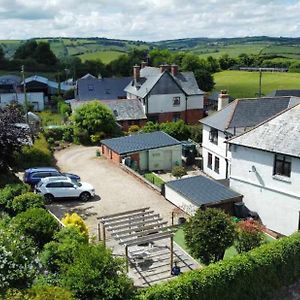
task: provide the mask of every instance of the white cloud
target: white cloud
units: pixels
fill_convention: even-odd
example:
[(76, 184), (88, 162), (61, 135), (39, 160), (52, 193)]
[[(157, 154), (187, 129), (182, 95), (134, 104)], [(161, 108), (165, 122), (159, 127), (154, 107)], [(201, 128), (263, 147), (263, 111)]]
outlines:
[(172, 39), (190, 37), (231, 37), (257, 35), (284, 36), (298, 36), (300, 27), (299, 22), (300, 1), (292, 0), (254, 0), (250, 1), (242, 0), (238, 1), (234, 0), (145, 0), (141, 1), (121, 0), (43, 0), (0, 0), (0, 39), (19, 38), (26, 38), (48, 36), (79, 36), (83, 37), (94, 36), (125, 39), (136, 39), (149, 41), (153, 40)]

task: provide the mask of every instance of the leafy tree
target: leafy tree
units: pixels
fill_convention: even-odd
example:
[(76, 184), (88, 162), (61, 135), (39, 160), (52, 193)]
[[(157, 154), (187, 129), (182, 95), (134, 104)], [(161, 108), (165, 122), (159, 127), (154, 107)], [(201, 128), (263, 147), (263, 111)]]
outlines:
[(116, 128), (116, 122), (112, 112), (108, 107), (98, 101), (94, 101), (89, 103), (88, 103), (77, 108), (73, 115), (73, 119), (76, 127), (82, 130), (86, 130), (89, 136), (99, 133), (103, 133), (104, 135), (108, 136), (113, 134)]
[(253, 220), (247, 220), (237, 223), (237, 231), (236, 248), (239, 253), (246, 252), (251, 250), (261, 245), (264, 241), (264, 236), (262, 230), (263, 228), (257, 221)]
[(62, 223), (67, 226), (73, 226), (79, 229), (80, 233), (88, 240), (89, 235), (87, 226), (86, 225), (82, 218), (76, 213), (69, 214), (67, 213), (62, 220)]
[(54, 235), (59, 229), (59, 224), (54, 218), (47, 210), (40, 208), (31, 208), (17, 215), (12, 221), (12, 225), (16, 231), (32, 239), (35, 243), (40, 249), (47, 243), (52, 240)]
[(162, 64), (166, 64), (166, 63), (170, 64), (173, 63), (172, 58), (171, 52), (167, 49), (160, 50), (158, 49), (154, 49), (149, 52), (149, 56), (152, 67), (153, 66), (157, 67), (161, 65)]
[(232, 67), (237, 64), (237, 60), (231, 57), (230, 58), (228, 54), (223, 54), (219, 59), (219, 63), (220, 67), (222, 70), (226, 70)]
[(172, 175), (178, 179), (187, 174), (186, 169), (182, 166), (174, 166), (172, 170)]
[(16, 123), (23, 123), (23, 118), (20, 111), (17, 107), (13, 106), (8, 106), (0, 110), (0, 170), (7, 170), (9, 166), (12, 166), (14, 162), (14, 152), (19, 152), (24, 142), (28, 141), (28, 131), (24, 127), (16, 126)]
[(126, 276), (123, 259), (119, 258), (113, 257), (111, 251), (103, 246), (102, 244), (91, 244), (87, 245), (81, 245), (78, 247), (76, 255), (72, 264), (65, 265), (63, 272), (61, 272), (61, 285), (72, 291), (78, 299), (131, 299), (133, 288), (131, 280)]
[(39, 42), (34, 52), (34, 53), (31, 54), (31, 57), (35, 59), (39, 64), (43, 64), (49, 66), (56, 65), (57, 61), (57, 59), (55, 55), (51, 50), (50, 48), (50, 44), (47, 42)]
[(185, 140), (189, 138), (190, 134), (189, 126), (185, 124), (183, 120), (179, 120), (175, 122), (168, 122), (162, 123), (159, 125), (159, 129), (164, 132), (175, 138), (179, 140)]
[(215, 84), (212, 74), (205, 70), (201, 70), (199, 69), (194, 72), (194, 73), (196, 80), (200, 89), (207, 92), (212, 90)]
[(218, 209), (212, 209), (208, 208), (205, 210), (198, 209), (196, 213), (186, 224), (184, 229), (186, 242), (195, 257), (201, 259), (206, 264), (223, 259), (225, 250), (233, 244), (235, 236), (235, 227), (229, 216), (224, 212)]
[(241, 66), (252, 66), (255, 62), (255, 61), (254, 57), (245, 53), (241, 53), (238, 57), (238, 61)]
[(143, 132), (148, 133), (156, 131), (159, 131), (160, 129), (160, 127), (158, 123), (155, 123), (151, 121), (149, 121), (143, 126), (142, 130)]
[(44, 203), (44, 199), (42, 195), (37, 194), (30, 192), (26, 192), (28, 193), (25, 193), (15, 197), (14, 198), (12, 202), (12, 208), (16, 214), (23, 212), (30, 208), (42, 208), (45, 206)]
[(31, 57), (37, 48), (38, 44), (37, 44), (36, 40), (29, 40), (19, 46), (16, 50), (14, 55), (14, 59), (25, 59)]

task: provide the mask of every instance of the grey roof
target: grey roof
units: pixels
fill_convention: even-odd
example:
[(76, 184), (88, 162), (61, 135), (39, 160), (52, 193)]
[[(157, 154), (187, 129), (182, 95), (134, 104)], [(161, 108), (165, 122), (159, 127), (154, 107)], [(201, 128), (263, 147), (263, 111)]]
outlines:
[[(146, 115), (145, 115), (143, 107), (139, 99), (115, 99), (113, 100), (106, 100), (102, 101), (98, 100), (100, 102), (106, 105), (111, 109), (115, 116), (117, 121), (134, 120), (136, 120), (147, 119)], [(82, 101), (72, 100), (67, 103), (70, 103), (72, 110), (73, 111), (80, 106), (91, 102), (96, 100), (86, 101)]]
[(289, 96), (300, 97), (300, 89), (296, 90), (275, 90), (271, 92), (268, 96), (274, 97), (277, 96)]
[[(214, 92), (212, 92), (208, 97), (207, 96), (208, 100), (215, 102), (218, 102), (218, 100), (220, 92), (216, 91)], [(234, 99), (232, 96), (229, 96), (229, 102), (232, 102)]]
[(198, 206), (213, 204), (224, 201), (241, 196), (241, 195), (219, 183), (216, 181), (203, 176), (195, 176), (172, 181), (166, 183), (166, 185), (174, 190), (188, 200)]
[(242, 132), (246, 129), (251, 128), (275, 115), (289, 107), (293, 106), (300, 102), (300, 98), (292, 97), (265, 97), (261, 98), (238, 99), (232, 102), (221, 110), (217, 112), (212, 115), (200, 120), (200, 122), (204, 124), (222, 131), (233, 133)]
[(98, 100), (111, 100), (121, 98), (126, 98), (126, 94), (124, 88), (128, 85), (132, 78), (133, 77), (111, 78), (104, 78), (100, 79), (88, 76), (82, 78), (77, 81), (77, 89), (75, 98), (80, 101), (93, 100), (97, 99)]
[(169, 90), (160, 91), (162, 94), (167, 93), (172, 93), (172, 91), (169, 92), (170, 89), (178, 88), (184, 93), (188, 95), (201, 95), (205, 93), (199, 89), (198, 85), (193, 72), (179, 72), (175, 77), (170, 72), (166, 70), (161, 73), (159, 68), (151, 67), (143, 67), (140, 72), (140, 78), (138, 81), (134, 79), (130, 82), (125, 89), (125, 91), (137, 96), (143, 98), (154, 88), (157, 83), (168, 75), (172, 80), (172, 84), (164, 87)]
[(129, 136), (110, 139), (102, 140), (101, 143), (109, 148), (115, 152), (122, 155), (122, 154), (133, 153), (153, 149), (160, 148), (177, 145), (182, 145), (179, 141), (165, 133), (160, 131), (149, 133), (142, 133)]
[(282, 112), (263, 123), (243, 134), (239, 136), (232, 138), (229, 143), (257, 149), (299, 157), (300, 157), (300, 104), (299, 104), (291, 108)]
[(21, 82), (21, 77), (14, 75), (2, 75), (4, 76), (0, 76), (0, 85), (19, 85)]

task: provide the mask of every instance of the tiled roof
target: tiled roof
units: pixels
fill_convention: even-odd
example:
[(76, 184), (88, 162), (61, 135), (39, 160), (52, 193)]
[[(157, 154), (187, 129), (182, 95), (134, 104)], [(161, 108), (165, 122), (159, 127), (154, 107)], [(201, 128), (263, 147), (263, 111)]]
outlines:
[(289, 107), (293, 106), (298, 103), (300, 103), (300, 98), (290, 97), (264, 97), (262, 98), (238, 99), (232, 102), (221, 110), (217, 112), (212, 115), (200, 120), (201, 124), (202, 123), (222, 131), (226, 131), (231, 133), (235, 133), (242, 132), (246, 129), (251, 128), (273, 116)]
[(282, 112), (247, 132), (229, 140), (229, 143), (257, 149), (299, 157), (300, 157), (300, 104), (299, 104), (291, 108)]
[(241, 196), (241, 195), (219, 183), (214, 180), (208, 178), (203, 176), (193, 176), (195, 177), (190, 177), (172, 181), (166, 183), (166, 187), (167, 186), (171, 188), (184, 197), (199, 207), (203, 205), (213, 204), (224, 201)]
[(300, 89), (296, 90), (275, 90), (267, 96), (273, 96), (271, 97), (278, 96), (289, 96), (300, 97)]
[(160, 148), (177, 145), (182, 145), (179, 141), (165, 133), (160, 131), (156, 131), (158, 132), (136, 134), (129, 136), (110, 139), (102, 140), (101, 143), (109, 148), (113, 151), (121, 155), (123, 154), (132, 153), (153, 149)]

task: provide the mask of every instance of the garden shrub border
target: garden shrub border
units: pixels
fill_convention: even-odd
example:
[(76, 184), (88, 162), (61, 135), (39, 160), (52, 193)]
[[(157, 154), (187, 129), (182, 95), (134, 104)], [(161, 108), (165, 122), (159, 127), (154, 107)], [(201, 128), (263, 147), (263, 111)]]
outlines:
[(266, 244), (254, 249), (247, 253), (238, 255), (230, 259), (212, 264), (201, 270), (196, 270), (183, 274), (179, 277), (167, 283), (158, 285), (142, 290), (136, 299), (151, 300), (158, 300), (177, 299), (186, 300), (190, 299), (207, 300), (215, 299), (232, 300), (269, 299), (277, 289), (292, 283), (299, 279), (300, 273), (300, 231), (289, 237), (283, 238), (270, 244)]

